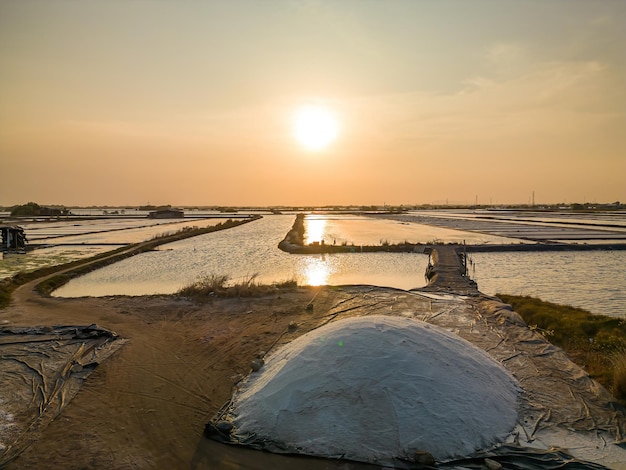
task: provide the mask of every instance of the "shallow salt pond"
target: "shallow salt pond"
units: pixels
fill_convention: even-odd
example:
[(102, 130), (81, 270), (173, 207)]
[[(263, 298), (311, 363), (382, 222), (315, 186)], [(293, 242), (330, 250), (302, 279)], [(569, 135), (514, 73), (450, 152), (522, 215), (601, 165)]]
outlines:
[(466, 244), (497, 244), (530, 243), (520, 239), (459, 230), (403, 221), (354, 215), (339, 215), (313, 214), (306, 217), (305, 225), (306, 229), (305, 238), (305, 244), (309, 244), (314, 242), (339, 245), (344, 244), (359, 246), (364, 245), (377, 245), (385, 243), (395, 244), (407, 241), (411, 243), (432, 243), (437, 242)]
[(82, 244), (113, 243), (122, 245), (144, 241), (157, 236), (174, 233), (185, 227), (196, 227), (201, 228), (218, 224), (226, 219), (207, 219), (145, 219), (82, 221), (78, 224), (74, 223), (69, 223), (46, 226), (37, 225), (33, 227), (27, 225), (23, 225), (30, 242), (57, 244)]
[(226, 220), (222, 218), (184, 219), (150, 219), (146, 218), (106, 219), (38, 222), (22, 223), (29, 242), (46, 246), (24, 253), (5, 253), (0, 256), (0, 279), (8, 277), (20, 272), (29, 272), (40, 268), (58, 265), (96, 255), (117, 248), (110, 245), (124, 245), (145, 241), (160, 235), (175, 233), (185, 227), (196, 227), (200, 228), (215, 225)]
[[(424, 286), (426, 282), (424, 276), (428, 260), (427, 255), (410, 253), (351, 253), (327, 255), (293, 255), (281, 251), (276, 247), (294, 223), (294, 215), (276, 215), (234, 228), (164, 245), (157, 251), (141, 254), (95, 271), (72, 281), (54, 292), (54, 296), (65, 297), (121, 295), (169, 294), (204, 277), (212, 275), (228, 275), (233, 282), (244, 281), (254, 276), (256, 281), (262, 283), (279, 282), (296, 279), (300, 285), (318, 285), (367, 284), (408, 289)], [(387, 233), (393, 233), (394, 223), (387, 223)]]
[[(436, 238), (445, 242), (465, 240), (469, 243), (492, 243), (496, 238), (512, 244), (517, 240), (417, 224), (349, 215), (309, 215), (306, 222), (308, 242), (323, 240), (327, 243), (354, 244), (357, 253), (325, 255), (293, 255), (282, 252), (277, 246), (294, 222), (295, 215), (266, 215), (263, 219), (238, 227), (161, 246), (158, 251), (138, 255), (72, 280), (52, 295), (62, 297), (125, 295), (170, 294), (208, 275), (228, 275), (233, 282), (244, 281), (255, 275), (257, 282), (270, 283), (296, 279), (300, 285), (318, 285), (367, 284), (405, 289), (425, 286), (424, 275), (428, 260), (425, 255), (402, 253), (358, 253), (358, 245), (401, 242), (405, 240), (425, 243)], [(583, 307), (594, 313), (622, 317), (626, 316), (626, 251), (601, 251), (597, 252), (497, 253), (475, 253), (470, 256), (475, 263), (469, 273), (483, 293), (490, 294), (499, 293), (529, 295), (548, 301)], [(18, 260), (27, 266), (51, 265), (94, 254), (111, 247), (86, 247), (74, 246), (36, 250), (26, 255), (8, 255), (0, 264), (0, 273), (17, 269)], [(187, 225), (196, 225), (195, 221), (180, 221)], [(152, 228), (164, 232), (164, 226)], [(93, 234), (95, 240), (103, 234)]]

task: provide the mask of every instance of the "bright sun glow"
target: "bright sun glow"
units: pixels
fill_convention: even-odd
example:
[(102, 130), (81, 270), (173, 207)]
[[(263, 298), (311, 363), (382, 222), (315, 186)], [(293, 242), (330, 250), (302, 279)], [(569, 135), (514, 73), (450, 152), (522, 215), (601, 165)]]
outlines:
[(308, 257), (306, 260), (304, 267), (304, 284), (312, 286), (318, 286), (327, 284), (331, 273), (331, 269), (330, 264), (323, 259)]
[(327, 219), (319, 219), (308, 216), (305, 221), (305, 244), (311, 244), (315, 242), (321, 243), (324, 238), (325, 234)]
[(336, 117), (334, 113), (326, 107), (315, 105), (308, 105), (302, 107), (296, 112), (294, 120), (294, 134), (297, 141), (309, 150), (321, 150), (325, 148), (336, 139), (339, 131), (339, 125)]

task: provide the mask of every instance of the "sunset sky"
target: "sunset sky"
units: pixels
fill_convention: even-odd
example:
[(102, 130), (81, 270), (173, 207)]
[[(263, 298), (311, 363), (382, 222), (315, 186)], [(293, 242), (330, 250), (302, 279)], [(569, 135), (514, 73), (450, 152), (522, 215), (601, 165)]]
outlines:
[[(66, 0), (0, 0), (0, 206), (25, 203), (77, 205), (300, 205), (460, 203), (528, 203), (534, 190), (536, 203), (626, 201), (626, 0), (478, 0), (334, 1)], [(333, 117), (336, 127), (321, 148), (311, 148), (295, 138), (296, 113), (304, 106), (316, 106)]]

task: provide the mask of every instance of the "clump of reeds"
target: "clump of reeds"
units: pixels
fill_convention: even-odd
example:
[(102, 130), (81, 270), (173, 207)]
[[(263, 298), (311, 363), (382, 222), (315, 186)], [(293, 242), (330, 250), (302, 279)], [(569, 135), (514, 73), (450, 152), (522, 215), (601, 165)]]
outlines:
[(613, 356), (613, 378), (612, 393), (616, 398), (624, 403), (626, 402), (626, 350)]
[(237, 282), (231, 282), (230, 276), (211, 274), (179, 290), (176, 295), (193, 298), (226, 297), (253, 297), (266, 295), (279, 292), (282, 289), (292, 288), (297, 287), (297, 281), (293, 279), (271, 284), (262, 284), (256, 281), (258, 274), (251, 275)]
[(272, 284), (276, 287), (280, 289), (294, 288), (298, 286), (298, 284), (297, 279), (293, 278), (289, 279), (279, 282)]

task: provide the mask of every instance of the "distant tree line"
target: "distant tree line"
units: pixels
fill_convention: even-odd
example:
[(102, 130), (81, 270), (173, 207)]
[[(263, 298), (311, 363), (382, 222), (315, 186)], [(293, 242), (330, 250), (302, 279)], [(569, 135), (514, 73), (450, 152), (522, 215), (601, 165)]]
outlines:
[[(478, 205), (448, 204), (438, 204), (394, 205), (377, 205), (313, 206), (277, 206), (271, 207), (279, 214), (280, 210), (297, 211), (313, 211), (317, 210), (336, 211), (380, 212), (399, 213), (411, 210), (465, 209), (470, 208), (487, 210), (492, 209), (550, 211), (566, 210), (581, 211), (603, 211), (622, 210), (626, 209), (626, 204), (616, 201), (612, 203), (573, 203), (539, 204), (535, 205), (527, 204)], [(12, 216), (47, 216), (70, 215), (70, 211), (63, 206), (55, 207), (45, 207), (33, 202), (28, 202), (27, 204), (5, 207), (0, 206), (0, 210), (10, 211)], [(265, 207), (246, 207), (214, 206), (198, 206), (193, 209), (203, 208), (222, 212), (235, 213), (243, 210), (262, 209), (269, 209)], [(153, 205), (149, 204), (131, 208), (135, 210), (148, 211), (171, 209), (172, 205)], [(103, 208), (109, 206), (91, 206), (91, 208)]]
[(52, 216), (69, 215), (70, 211), (66, 207), (58, 208), (49, 207), (41, 206), (34, 202), (29, 202), (22, 205), (18, 205), (10, 207), (10, 212), (11, 216), (19, 217), (20, 216)]

